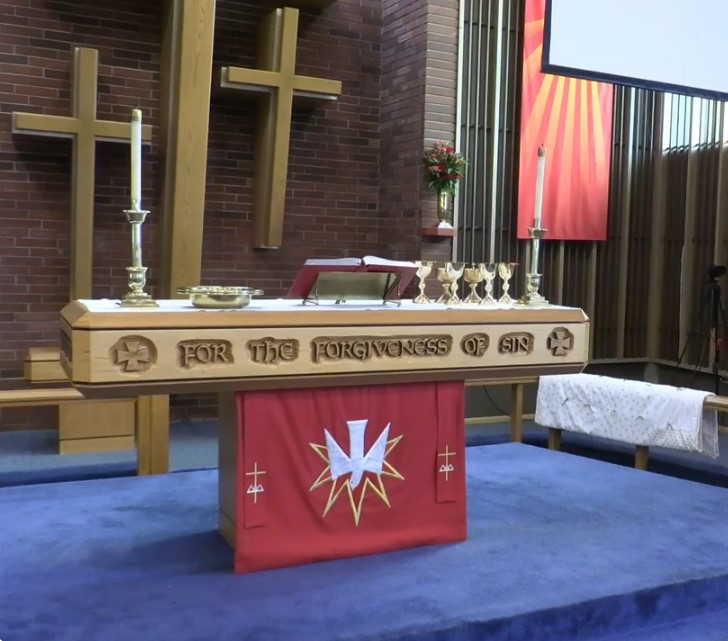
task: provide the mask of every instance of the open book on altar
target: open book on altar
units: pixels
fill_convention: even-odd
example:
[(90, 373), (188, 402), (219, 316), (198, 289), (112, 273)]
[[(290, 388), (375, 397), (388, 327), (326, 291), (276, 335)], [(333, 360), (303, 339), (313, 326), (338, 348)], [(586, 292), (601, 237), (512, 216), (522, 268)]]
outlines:
[(384, 301), (389, 299), (398, 300), (414, 277), (417, 269), (416, 263), (409, 261), (397, 261), (371, 256), (358, 258), (308, 259), (298, 273), (286, 297), (306, 300), (323, 299), (349, 300), (380, 298)]

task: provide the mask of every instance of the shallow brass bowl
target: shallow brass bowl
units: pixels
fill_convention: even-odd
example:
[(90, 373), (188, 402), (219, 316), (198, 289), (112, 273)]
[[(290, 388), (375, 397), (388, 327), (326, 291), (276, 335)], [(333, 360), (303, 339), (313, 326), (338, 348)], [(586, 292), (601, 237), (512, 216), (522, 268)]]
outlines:
[(252, 297), (263, 295), (263, 291), (246, 287), (222, 286), (193, 286), (191, 287), (178, 287), (177, 293), (183, 295), (188, 295), (193, 306), (204, 309), (239, 309), (249, 306)]

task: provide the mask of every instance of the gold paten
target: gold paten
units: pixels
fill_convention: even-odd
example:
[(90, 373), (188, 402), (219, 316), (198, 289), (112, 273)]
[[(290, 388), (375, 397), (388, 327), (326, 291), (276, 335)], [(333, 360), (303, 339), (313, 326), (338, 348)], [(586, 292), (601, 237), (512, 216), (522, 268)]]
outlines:
[(189, 287), (179, 287), (176, 294), (183, 295), (188, 295), (193, 306), (204, 309), (239, 309), (249, 306), (252, 296), (262, 296), (264, 291), (247, 287), (225, 286), (193, 286)]

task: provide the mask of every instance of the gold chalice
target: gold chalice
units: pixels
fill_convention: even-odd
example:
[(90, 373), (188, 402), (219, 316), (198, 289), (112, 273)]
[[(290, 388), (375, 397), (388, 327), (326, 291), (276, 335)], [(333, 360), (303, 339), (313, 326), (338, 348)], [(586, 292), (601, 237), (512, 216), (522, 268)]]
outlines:
[(508, 294), (510, 286), (509, 282), (513, 275), (515, 268), (518, 263), (498, 263), (498, 273), (502, 281), (502, 294), (498, 301), (499, 304), (509, 305), (514, 303), (514, 299)]
[(425, 280), (429, 275), (431, 273), (433, 264), (432, 261), (416, 261), (417, 269), (415, 273), (419, 280), (418, 285), (419, 291), (419, 295), (414, 298), (413, 302), (423, 304), (432, 302), (426, 295), (425, 290), (426, 285)]
[(479, 283), (483, 281), (484, 275), (479, 265), (473, 264), (472, 266), (464, 269), (463, 275), (466, 282), (467, 282), (471, 291), (464, 301), (467, 304), (477, 304), (481, 302), (481, 297), (477, 294), (476, 289)]
[(443, 283), (443, 293), (437, 302), (441, 302), (445, 304), (456, 304), (462, 302), (457, 293), (457, 284), (459, 279), (462, 275), (464, 270), (464, 263), (458, 267), (452, 262), (446, 262), (444, 267), (438, 269), (438, 280)]
[(493, 283), (496, 277), (498, 267), (497, 263), (490, 262), (486, 263), (481, 263), (479, 267), (483, 275), (485, 282), (485, 294), (480, 303), (482, 305), (495, 305), (496, 301), (492, 295), (493, 287)]
[(436, 302), (445, 304), (449, 304), (460, 301), (455, 294), (455, 285), (460, 274), (453, 268), (453, 264), (450, 262), (446, 262), (443, 267), (438, 268), (437, 273), (437, 278), (442, 284), (443, 288), (443, 292)]
[(445, 266), (437, 268), (437, 280), (442, 283), (443, 292), (437, 300), (436, 302), (447, 304), (451, 297), (450, 287), (452, 283), (451, 278)]

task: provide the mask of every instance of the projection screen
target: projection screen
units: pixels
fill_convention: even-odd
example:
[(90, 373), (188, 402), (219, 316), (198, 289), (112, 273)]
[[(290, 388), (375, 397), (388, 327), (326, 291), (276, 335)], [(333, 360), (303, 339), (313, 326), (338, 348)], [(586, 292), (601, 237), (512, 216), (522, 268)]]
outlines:
[(542, 72), (724, 100), (728, 100), (728, 0), (546, 0)]

